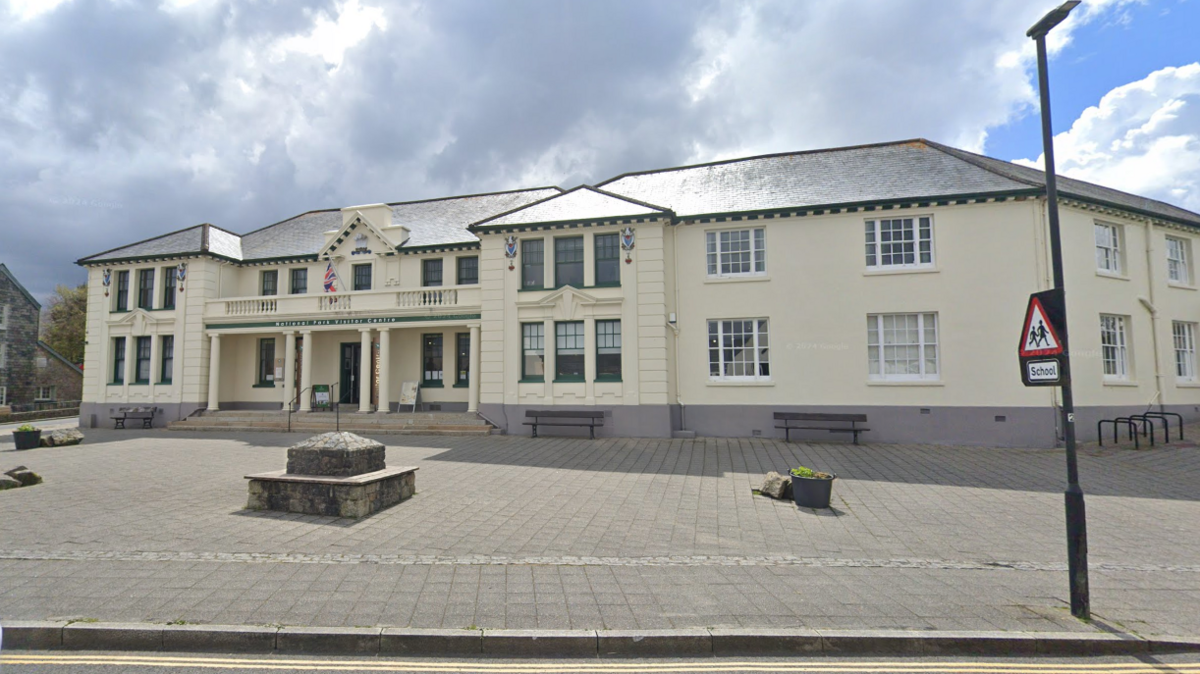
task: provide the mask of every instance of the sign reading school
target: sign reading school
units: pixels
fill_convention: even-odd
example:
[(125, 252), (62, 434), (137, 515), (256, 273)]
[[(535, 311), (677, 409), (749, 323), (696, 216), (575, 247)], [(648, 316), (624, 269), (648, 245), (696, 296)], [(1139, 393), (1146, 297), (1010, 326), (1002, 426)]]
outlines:
[(1022, 331), (1018, 351), (1021, 367), (1022, 382), (1027, 386), (1062, 386), (1065, 382), (1061, 356), (1064, 352), (1065, 334), (1065, 310), (1062, 290), (1055, 289), (1036, 293), (1030, 296)]

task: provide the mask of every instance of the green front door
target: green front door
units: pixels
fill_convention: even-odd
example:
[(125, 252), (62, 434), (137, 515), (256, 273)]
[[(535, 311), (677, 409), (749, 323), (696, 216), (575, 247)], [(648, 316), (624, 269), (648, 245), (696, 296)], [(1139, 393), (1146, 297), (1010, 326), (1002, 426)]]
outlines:
[(361, 343), (341, 343), (341, 358), (339, 396), (339, 402), (347, 404), (356, 404), (360, 403), (359, 388), (359, 383), (361, 356)]

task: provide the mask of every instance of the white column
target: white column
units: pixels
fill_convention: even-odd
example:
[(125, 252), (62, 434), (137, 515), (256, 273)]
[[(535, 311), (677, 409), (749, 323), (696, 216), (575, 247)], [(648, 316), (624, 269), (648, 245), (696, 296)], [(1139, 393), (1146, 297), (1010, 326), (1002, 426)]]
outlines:
[(481, 348), (480, 341), (481, 327), (477, 325), (470, 325), (469, 357), (469, 378), (468, 401), (468, 412), (473, 413), (478, 412), (480, 388), (480, 360)]
[(208, 387), (208, 403), (207, 408), (210, 412), (219, 410), (219, 388), (220, 384), (219, 380), (220, 370), (220, 334), (212, 334), (210, 337), (210, 357)]
[(585, 361), (584, 365), (585, 383), (585, 402), (590, 405), (595, 403), (594, 383), (596, 375), (596, 330), (594, 318), (589, 317), (584, 320), (585, 336)]
[(289, 409), (295, 396), (294, 366), (295, 362), (296, 336), (294, 331), (289, 331), (284, 333), (285, 338), (283, 396), (282, 408), (285, 410)]
[(301, 392), (299, 408), (299, 412), (307, 412), (311, 411), (312, 382), (313, 334), (311, 330), (300, 331), (303, 338), (301, 360), (301, 379), (300, 384)]
[(136, 336), (129, 336), (125, 337), (126, 343), (125, 352), (126, 356), (124, 364), (125, 370), (123, 392), (128, 402), (129, 389), (130, 385), (134, 383), (136, 372), (137, 350), (137, 341)]
[(379, 399), (377, 413), (390, 413), (390, 328), (381, 328), (379, 335), (379, 389), (378, 393)]
[(556, 339), (555, 324), (552, 319), (545, 319), (544, 324), (544, 394), (547, 404), (553, 404), (553, 382), (556, 371)]
[(370, 398), (372, 379), (372, 351), (371, 328), (360, 329), (361, 343), (359, 387), (360, 402), (359, 413), (368, 413), (372, 411)]
[(160, 345), (161, 337), (157, 334), (150, 335), (151, 343), (150, 363), (149, 368), (148, 385), (149, 395), (151, 400), (155, 400), (155, 386), (161, 374), (160, 353)]

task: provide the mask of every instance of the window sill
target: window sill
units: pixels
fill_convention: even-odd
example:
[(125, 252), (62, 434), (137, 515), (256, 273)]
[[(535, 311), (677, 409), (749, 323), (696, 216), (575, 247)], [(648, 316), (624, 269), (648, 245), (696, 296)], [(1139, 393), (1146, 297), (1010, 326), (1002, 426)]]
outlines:
[(771, 387), (775, 386), (775, 382), (771, 380), (713, 380), (711, 379), (706, 382), (706, 386), (713, 387)]
[(479, 285), (479, 281), (473, 281), (459, 280), (456, 285), (459, 286), (475, 286)]
[(151, 383), (147, 380), (138, 380), (140, 381), (135, 381), (130, 384), (132, 386), (147, 386)]
[(531, 384), (535, 383), (540, 384), (545, 383), (544, 377), (531, 377), (529, 378), (521, 378), (517, 383), (527, 384)]
[(944, 382), (940, 379), (934, 380), (898, 380), (876, 379), (868, 379), (866, 383), (869, 386), (892, 387), (903, 386), (928, 387), (940, 387), (944, 386)]
[(130, 313), (130, 310), (126, 309), (116, 309), (110, 311), (110, 314), (119, 314)]
[(125, 386), (124, 382), (111, 382), (106, 385), (112, 387), (115, 386)]
[(168, 386), (173, 384), (172, 380), (163, 380), (159, 382), (156, 384), (162, 386)]
[(622, 378), (618, 376), (597, 376), (593, 381), (596, 383), (622, 383)]
[(771, 280), (770, 276), (763, 274), (745, 274), (747, 275), (727, 276), (706, 276), (704, 283), (709, 284), (733, 283), (756, 282), (765, 282)]
[(882, 276), (912, 274), (919, 274), (936, 273), (940, 272), (940, 268), (930, 265), (929, 266), (911, 267), (882, 267), (868, 268), (863, 272), (863, 276)]
[(1102, 382), (1104, 386), (1117, 387), (1138, 387), (1139, 383), (1135, 380), (1128, 380), (1106, 379)]
[(469, 383), (465, 384), (460, 383), (456, 383), (451, 387), (461, 389), (465, 388), (469, 388)]
[(1176, 383), (1176, 388), (1200, 389), (1200, 381), (1181, 381)]
[(444, 383), (441, 381), (422, 381), (420, 384), (421, 388), (444, 388)]
[(1098, 270), (1095, 273), (1097, 277), (1123, 281), (1130, 281), (1130, 278), (1126, 275)]
[(270, 382), (266, 383), (262, 383), (254, 384), (251, 388), (275, 388), (275, 384)]
[(581, 376), (579, 377), (575, 377), (556, 377), (553, 381), (553, 383), (585, 383), (585, 378)]
[(1192, 285), (1175, 282), (1168, 282), (1168, 287), (1194, 291), (1198, 289), (1196, 286)]
[(162, 307), (154, 309), (145, 309), (148, 311), (154, 311), (158, 312), (165, 311), (172, 311), (176, 309), (176, 307), (171, 306), (173, 307)]

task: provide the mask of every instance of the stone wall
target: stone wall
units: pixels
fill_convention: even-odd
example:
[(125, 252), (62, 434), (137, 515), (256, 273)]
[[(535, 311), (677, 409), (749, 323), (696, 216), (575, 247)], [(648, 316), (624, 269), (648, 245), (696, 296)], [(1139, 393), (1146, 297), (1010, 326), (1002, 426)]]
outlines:
[(409, 470), (366, 484), (326, 484), (250, 479), (247, 508), (253, 510), (272, 510), (338, 517), (363, 518), (409, 498), (415, 493), (415, 471)]
[(0, 343), (8, 345), (5, 367), (0, 368), (0, 387), (5, 387), (8, 404), (22, 405), (32, 403), (36, 394), (35, 354), (38, 338), (40, 310), (6, 274), (0, 273), (0, 313), (8, 306), (8, 318), (0, 332)]

